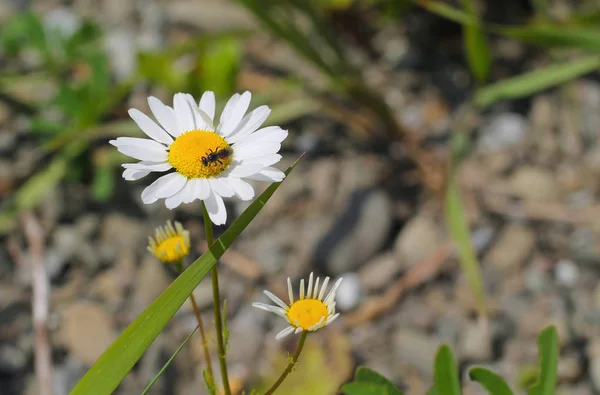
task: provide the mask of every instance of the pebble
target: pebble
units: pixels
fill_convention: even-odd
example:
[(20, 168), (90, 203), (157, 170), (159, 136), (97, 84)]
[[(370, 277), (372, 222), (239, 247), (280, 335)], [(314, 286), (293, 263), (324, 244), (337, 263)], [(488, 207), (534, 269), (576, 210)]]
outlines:
[(431, 379), (433, 376), (434, 358), (438, 348), (441, 344), (440, 340), (434, 337), (425, 335), (421, 332), (406, 329), (402, 329), (393, 336), (393, 342), (396, 358), (405, 362), (416, 369), (425, 376)]
[(377, 253), (387, 240), (392, 223), (392, 205), (386, 193), (380, 190), (361, 189), (354, 192), (332, 227), (327, 234), (323, 236), (315, 248), (313, 259), (319, 266), (325, 266), (326, 271), (331, 274), (336, 275), (346, 272), (355, 270)]
[(366, 264), (362, 266), (358, 272), (360, 282), (366, 291), (380, 291), (402, 272), (402, 266), (398, 264), (397, 260), (392, 252), (388, 251), (373, 258)]
[(0, 345), (0, 373), (4, 374), (13, 375), (17, 374), (25, 369), (28, 362), (29, 356), (21, 348), (16, 345), (9, 343), (4, 343)]
[(336, 294), (336, 306), (341, 312), (352, 310), (358, 305), (362, 298), (363, 292), (362, 286), (359, 275), (355, 273), (346, 273), (340, 276), (343, 280), (340, 285)]
[(481, 136), (478, 141), (478, 146), (479, 150), (486, 153), (504, 150), (519, 146), (526, 136), (528, 125), (527, 120), (523, 115), (516, 113), (503, 113), (493, 116), (481, 130)]
[(516, 170), (509, 181), (514, 195), (525, 200), (541, 202), (550, 202), (557, 201), (559, 197), (559, 189), (556, 178), (552, 172), (541, 167), (523, 166)]
[(462, 359), (464, 358), (476, 361), (487, 361), (491, 359), (492, 355), (492, 336), (490, 328), (484, 320), (480, 322), (469, 322), (463, 327), (459, 334), (459, 342), (458, 349)]
[(577, 265), (571, 260), (567, 259), (562, 259), (557, 262), (555, 269), (556, 282), (560, 285), (571, 288), (577, 284), (579, 277), (579, 269)]
[(504, 273), (512, 272), (520, 268), (531, 253), (535, 243), (535, 235), (531, 228), (517, 224), (510, 224), (505, 226), (496, 242), (491, 248), (484, 258), (484, 266), (492, 267)]
[(131, 313), (137, 315), (143, 311), (168, 287), (171, 282), (167, 276), (166, 270), (163, 266), (164, 264), (151, 255), (147, 254), (139, 268), (136, 275), (135, 287), (131, 301)]
[(430, 215), (424, 212), (420, 212), (406, 223), (397, 237), (394, 243), (394, 254), (398, 263), (403, 269), (407, 269), (422, 261), (426, 257), (434, 252), (437, 247), (444, 241), (443, 230), (443, 226), (439, 223)]
[(116, 332), (114, 326), (113, 316), (107, 313), (100, 304), (84, 301), (78, 301), (66, 308), (63, 314), (63, 321), (61, 331), (62, 342), (68, 350), (88, 366), (92, 365), (112, 343), (116, 337)]

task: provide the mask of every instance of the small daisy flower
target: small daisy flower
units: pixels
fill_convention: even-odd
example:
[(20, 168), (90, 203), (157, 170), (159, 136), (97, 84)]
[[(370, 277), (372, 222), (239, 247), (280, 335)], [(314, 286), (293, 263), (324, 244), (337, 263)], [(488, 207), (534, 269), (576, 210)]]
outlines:
[(269, 106), (262, 105), (247, 114), (252, 93), (235, 94), (228, 101), (215, 128), (215, 97), (213, 92), (206, 91), (197, 104), (190, 94), (178, 93), (174, 95), (173, 107), (167, 106), (155, 97), (148, 97), (149, 106), (157, 122), (137, 109), (129, 109), (129, 115), (150, 139), (122, 137), (109, 141), (122, 153), (136, 159), (141, 162), (123, 164), (125, 180), (138, 180), (153, 172), (173, 171), (161, 177), (144, 189), (141, 196), (143, 203), (150, 204), (164, 198), (167, 209), (173, 209), (183, 203), (189, 203), (197, 199), (204, 201), (211, 220), (218, 225), (225, 224), (227, 216), (223, 197), (237, 197), (245, 201), (254, 198), (254, 188), (243, 179), (273, 182), (283, 181), (285, 174), (272, 166), (282, 158), (278, 153), (288, 132), (277, 126), (260, 128), (270, 113)]
[(155, 229), (155, 238), (149, 237), (149, 241), (148, 250), (161, 261), (167, 263), (175, 263), (182, 260), (190, 252), (190, 240), (189, 233), (179, 222), (175, 222), (175, 226), (169, 221), (167, 221), (166, 225)]
[(265, 289), (264, 293), (278, 306), (274, 306), (261, 303), (253, 303), (253, 307), (259, 308), (276, 314), (284, 318), (289, 323), (288, 327), (279, 332), (276, 336), (278, 340), (292, 333), (299, 333), (303, 331), (307, 331), (314, 332), (328, 325), (338, 317), (340, 313), (335, 313), (335, 302), (336, 292), (343, 278), (337, 280), (328, 294), (324, 297), (327, 286), (330, 278), (326, 277), (319, 292), (319, 280), (318, 276), (313, 286), (313, 272), (309, 277), (308, 286), (305, 294), (305, 284), (303, 278), (300, 283), (299, 299), (294, 301), (293, 291), (290, 279), (287, 280), (289, 299), (290, 301), (288, 305), (275, 295)]

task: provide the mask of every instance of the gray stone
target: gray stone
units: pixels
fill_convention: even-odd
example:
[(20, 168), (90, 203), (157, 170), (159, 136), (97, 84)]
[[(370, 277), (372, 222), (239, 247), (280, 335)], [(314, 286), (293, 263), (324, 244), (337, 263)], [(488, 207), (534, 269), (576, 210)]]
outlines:
[(493, 246), (484, 258), (484, 266), (490, 266), (500, 271), (505, 273), (518, 270), (531, 253), (535, 242), (535, 236), (533, 232), (530, 228), (516, 224), (509, 224), (503, 229), (498, 241)]
[(346, 273), (340, 276), (344, 278), (340, 285), (336, 294), (336, 307), (341, 311), (348, 311), (354, 309), (359, 304), (363, 294), (362, 286), (358, 275), (354, 273)]
[(523, 166), (516, 171), (512, 176), (509, 181), (514, 195), (523, 199), (532, 201), (547, 202), (557, 201), (559, 197), (559, 188), (555, 177), (553, 173), (541, 167)]
[(509, 149), (520, 145), (526, 136), (527, 130), (527, 121), (525, 117), (517, 113), (502, 113), (493, 116), (485, 126), (481, 130), (481, 136), (478, 142), (478, 148), (483, 152), (490, 152)]
[(461, 357), (478, 361), (486, 361), (491, 359), (492, 353), (492, 337), (491, 330), (486, 321), (482, 321), (478, 322), (470, 322), (465, 325), (459, 335), (459, 345), (458, 347)]
[(572, 260), (566, 259), (561, 259), (556, 263), (555, 272), (556, 282), (560, 285), (571, 288), (577, 284), (579, 277), (579, 268)]
[(435, 355), (441, 341), (435, 337), (424, 335), (423, 333), (405, 329), (397, 332), (393, 337), (393, 341), (395, 353), (398, 359), (403, 361), (416, 369), (425, 376), (431, 379), (433, 376), (433, 371)]
[(358, 273), (361, 283), (367, 291), (380, 291), (396, 277), (402, 272), (403, 268), (397, 261), (393, 253), (391, 252), (386, 252), (371, 259), (368, 263), (361, 267)]
[(432, 216), (425, 212), (421, 212), (406, 223), (396, 239), (394, 245), (394, 253), (398, 263), (405, 269), (412, 267), (434, 252), (436, 248), (444, 242), (444, 237), (443, 224), (436, 222)]
[(314, 251), (313, 260), (319, 265), (324, 265), (327, 272), (335, 275), (354, 270), (371, 258), (386, 242), (392, 223), (392, 206), (387, 194), (380, 190), (363, 189), (355, 192), (351, 197), (343, 211), (327, 234), (321, 239)]

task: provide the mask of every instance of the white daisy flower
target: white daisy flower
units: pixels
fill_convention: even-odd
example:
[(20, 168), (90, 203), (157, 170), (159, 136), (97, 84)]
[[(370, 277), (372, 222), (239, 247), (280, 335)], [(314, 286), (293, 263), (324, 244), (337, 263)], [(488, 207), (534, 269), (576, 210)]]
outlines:
[(336, 292), (343, 278), (337, 280), (328, 294), (324, 297), (326, 288), (330, 277), (326, 277), (319, 292), (319, 280), (318, 276), (313, 286), (313, 272), (309, 277), (308, 286), (305, 293), (304, 279), (300, 281), (299, 299), (294, 301), (293, 291), (290, 279), (287, 280), (289, 299), (290, 301), (288, 305), (275, 295), (265, 289), (264, 293), (278, 306), (274, 306), (261, 303), (252, 303), (253, 306), (276, 314), (284, 318), (290, 325), (275, 335), (278, 340), (292, 333), (299, 333), (303, 331), (316, 331), (328, 325), (338, 317), (340, 313), (335, 313), (335, 302)]
[(189, 203), (197, 199), (203, 200), (213, 223), (221, 225), (226, 222), (227, 215), (223, 198), (236, 196), (245, 201), (254, 198), (254, 189), (243, 178), (271, 182), (283, 181), (284, 172), (270, 166), (282, 159), (278, 152), (288, 132), (277, 126), (259, 128), (269, 116), (269, 106), (263, 105), (246, 114), (250, 103), (251, 93), (235, 94), (228, 100), (215, 129), (215, 97), (213, 92), (206, 91), (197, 105), (190, 94), (178, 93), (174, 95), (173, 108), (164, 104), (155, 97), (148, 97), (149, 107), (158, 123), (136, 109), (129, 109), (129, 115), (150, 139), (122, 137), (109, 141), (122, 153), (136, 159), (141, 162), (123, 164), (125, 180), (138, 180), (153, 172), (165, 172), (174, 169), (145, 188), (141, 195), (143, 203), (150, 204), (164, 198), (167, 209), (172, 209), (183, 203)]

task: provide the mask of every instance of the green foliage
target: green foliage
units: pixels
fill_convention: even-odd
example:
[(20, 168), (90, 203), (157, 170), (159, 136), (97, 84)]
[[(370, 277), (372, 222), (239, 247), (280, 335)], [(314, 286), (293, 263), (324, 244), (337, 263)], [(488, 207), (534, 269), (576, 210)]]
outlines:
[[(104, 353), (69, 394), (74, 395), (110, 395), (135, 364), (200, 282), (209, 272), (223, 254), (260, 211), (282, 182), (272, 184), (249, 206), (223, 234), (220, 238), (211, 245), (210, 249), (185, 270), (153, 303), (132, 322)], [(298, 162), (297, 160), (286, 172), (288, 176)]]
[(487, 369), (482, 367), (474, 367), (469, 370), (469, 375), (470, 379), (477, 382), (483, 386), (491, 395), (513, 395), (513, 393), (506, 382), (502, 377)]
[(538, 338), (538, 342), (540, 358), (540, 373), (537, 381), (528, 391), (528, 395), (553, 395), (555, 392), (557, 381), (557, 376), (559, 349), (558, 335), (554, 326), (550, 326), (542, 331)]
[(223, 97), (228, 95), (235, 90), (237, 80), (237, 76), (240, 68), (242, 56), (242, 46), (238, 38), (230, 37), (222, 37), (211, 42), (205, 47), (204, 55), (200, 59), (200, 66), (201, 72), (198, 79), (200, 91), (205, 87), (210, 87), (218, 97)]
[[(478, 83), (483, 84), (486, 80), (490, 70), (491, 60), (489, 45), (483, 29), (480, 24), (467, 24), (463, 26), (463, 38), (466, 55), (469, 66)], [(472, 0), (463, 0), (464, 9), (474, 19), (478, 19)]]
[(482, 88), (477, 91), (474, 96), (474, 101), (475, 105), (481, 108), (486, 108), (499, 101), (509, 99), (513, 99), (531, 95), (542, 90), (562, 84), (582, 75), (590, 73), (600, 68), (600, 57), (596, 56), (591, 56), (569, 62), (550, 66), (514, 77), (508, 78)]
[(403, 393), (399, 389), (394, 386), (394, 384), (378, 373), (366, 367), (362, 366), (356, 370), (353, 382), (345, 384), (340, 388), (342, 392), (347, 395), (402, 395)]
[(434, 384), (438, 395), (461, 395), (461, 391), (458, 373), (458, 368), (451, 348), (447, 345), (442, 345), (438, 350), (434, 364)]

